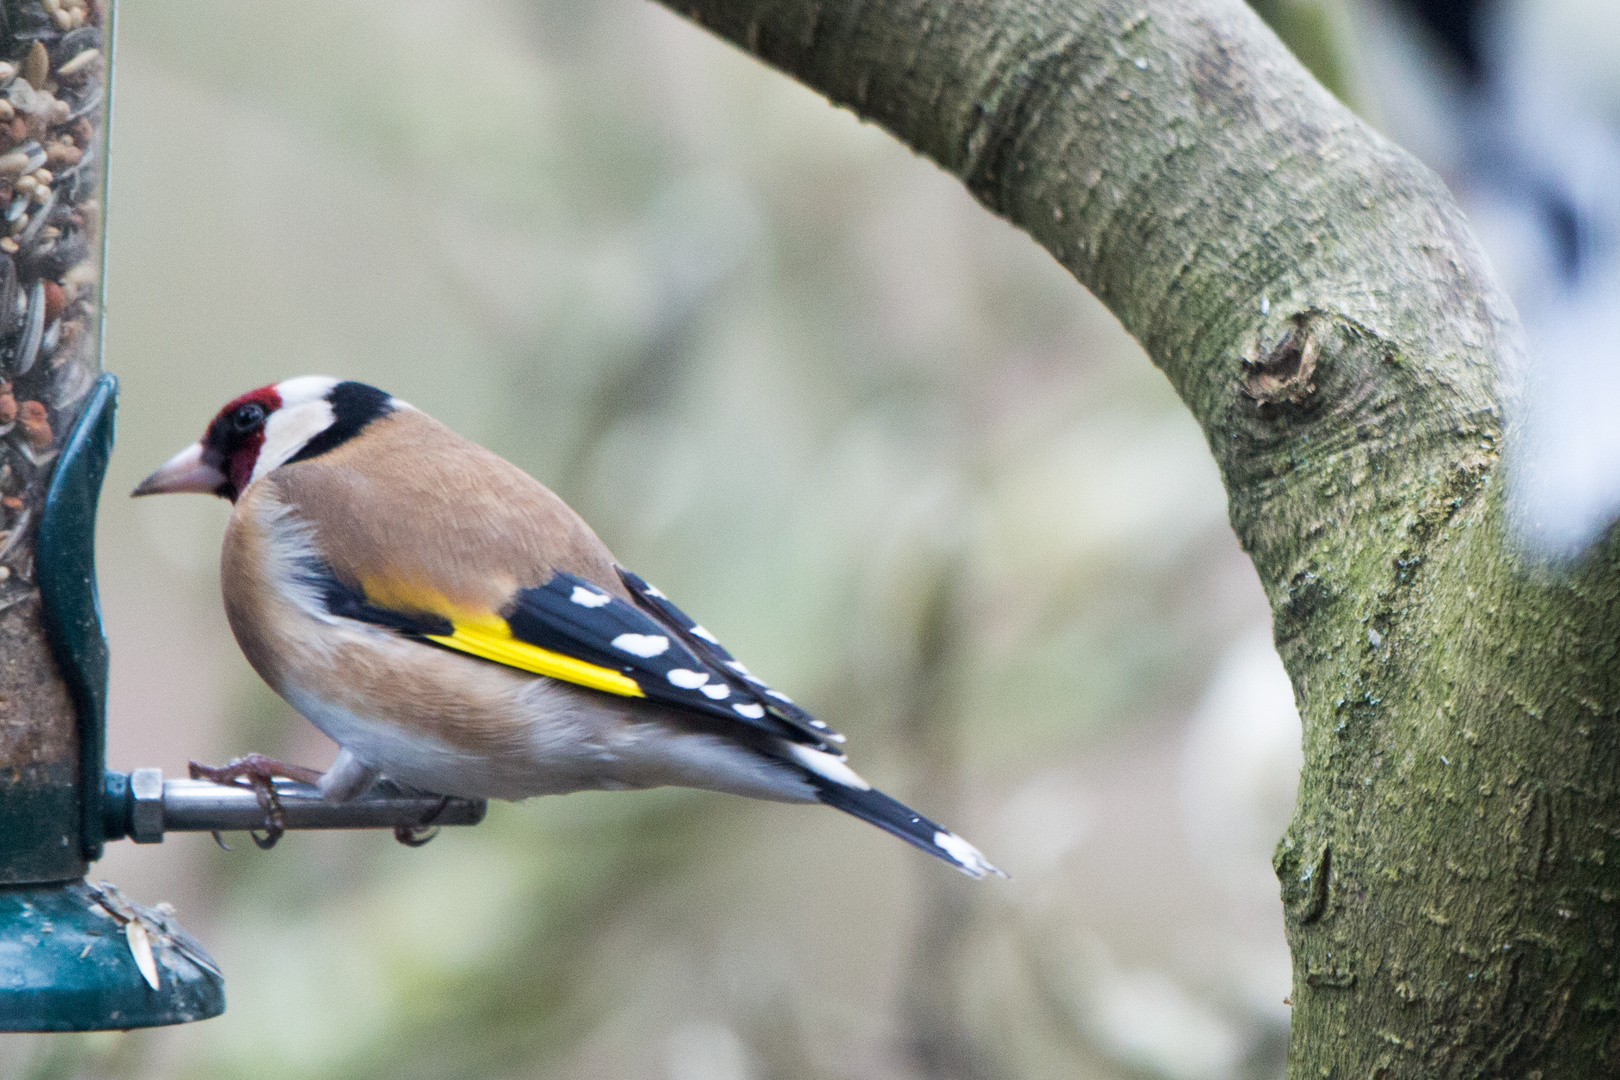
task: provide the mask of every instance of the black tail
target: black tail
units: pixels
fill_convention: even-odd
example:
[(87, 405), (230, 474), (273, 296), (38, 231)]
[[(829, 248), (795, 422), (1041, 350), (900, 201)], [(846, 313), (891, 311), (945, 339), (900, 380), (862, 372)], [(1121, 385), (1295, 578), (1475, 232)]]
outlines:
[(1006, 874), (988, 862), (973, 845), (878, 790), (854, 788), (811, 773), (807, 778), (814, 784), (820, 801), (870, 823), (943, 860), (972, 877), (981, 878), (991, 874), (1006, 878)]

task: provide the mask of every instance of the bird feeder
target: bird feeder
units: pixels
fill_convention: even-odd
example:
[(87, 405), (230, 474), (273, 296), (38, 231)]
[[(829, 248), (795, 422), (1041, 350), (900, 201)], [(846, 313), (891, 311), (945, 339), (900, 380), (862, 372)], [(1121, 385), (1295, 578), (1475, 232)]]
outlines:
[[(101, 372), (104, 169), (113, 23), (107, 0), (25, 0), (0, 6), (0, 297), (0, 1031), (72, 1031), (159, 1026), (209, 1018), (224, 1011), (223, 975), (200, 944), (179, 926), (167, 905), (146, 906), (84, 876), (109, 840), (159, 843), (167, 832), (256, 829), (266, 821), (262, 795), (244, 787), (165, 777), (156, 769), (106, 770), (105, 743), (109, 654), (101, 623), (94, 564), (94, 527), (100, 488), (112, 447), (117, 379)], [(477, 824), (486, 804), (408, 792), (381, 781), (368, 792), (344, 804), (327, 804), (311, 786), (278, 781), (276, 795), (284, 828), (388, 828), (409, 841), (425, 826)]]

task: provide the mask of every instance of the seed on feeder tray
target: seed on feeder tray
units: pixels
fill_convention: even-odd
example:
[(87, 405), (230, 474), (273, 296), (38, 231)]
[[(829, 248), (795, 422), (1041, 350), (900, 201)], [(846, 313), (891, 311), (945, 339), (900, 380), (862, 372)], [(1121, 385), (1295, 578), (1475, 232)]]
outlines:
[(16, 178), (29, 171), (30, 155), (26, 150), (19, 148), (7, 152), (0, 156), (0, 176), (4, 176)]
[(8, 62), (0, 62), (0, 82), (5, 82), (9, 81), (15, 77), (18, 71), (15, 64)]
[(161, 989), (160, 975), (157, 968), (149, 935), (145, 927), (137, 917), (125, 922), (123, 928), (129, 949), (143, 978), (154, 991)]
[(0, 425), (10, 424), (17, 418), (18, 408), (11, 383), (0, 379)]
[(47, 186), (54, 182), (55, 177), (47, 168), (38, 168), (31, 174), (38, 184)]
[(10, 567), (0, 566), (0, 583), (8, 580), (11, 575)]
[(0, 505), (9, 510), (14, 512), (23, 508), (25, 504), (21, 498), (16, 496), (6, 496), (0, 499)]
[(30, 447), (37, 452), (49, 449), (53, 440), (53, 433), (48, 420), (46, 408), (42, 402), (29, 400), (21, 403), (18, 420), (27, 437)]
[(55, 168), (59, 169), (78, 165), (82, 159), (83, 152), (71, 142), (63, 140), (53, 143), (47, 149), (47, 164)]
[(24, 61), (23, 75), (28, 84), (37, 90), (43, 86), (48, 76), (49, 62), (48, 52), (42, 42), (35, 40)]

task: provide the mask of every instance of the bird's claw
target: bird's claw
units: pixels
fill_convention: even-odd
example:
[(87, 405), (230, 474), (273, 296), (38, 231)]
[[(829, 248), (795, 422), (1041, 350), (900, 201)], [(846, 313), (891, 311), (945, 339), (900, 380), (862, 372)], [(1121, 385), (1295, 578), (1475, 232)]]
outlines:
[[(317, 771), (300, 766), (286, 764), (261, 754), (254, 753), (232, 760), (224, 766), (207, 766), (194, 761), (188, 762), (191, 779), (206, 779), (215, 783), (251, 787), (265, 815), (265, 831), (263, 836), (250, 829), (249, 835), (260, 850), (272, 849), (285, 832), (285, 818), (274, 783), (275, 777), (284, 777), (305, 783), (315, 784), (321, 776)], [(229, 850), (215, 830), (215, 840)]]
[(397, 825), (394, 829), (394, 837), (400, 844), (412, 848), (417, 848), (423, 846), (435, 838), (439, 833), (440, 829), (435, 826), (426, 827), (405, 825)]
[(416, 825), (399, 825), (394, 828), (395, 840), (406, 847), (415, 848), (423, 846), (435, 838), (439, 833), (439, 828), (433, 824), (449, 805), (450, 797), (444, 795), (438, 805)]

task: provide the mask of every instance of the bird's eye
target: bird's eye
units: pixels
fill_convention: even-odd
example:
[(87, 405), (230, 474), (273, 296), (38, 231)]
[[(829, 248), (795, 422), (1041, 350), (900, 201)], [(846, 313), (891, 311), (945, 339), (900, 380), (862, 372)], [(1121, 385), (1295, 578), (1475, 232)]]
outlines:
[(247, 434), (253, 432), (264, 424), (266, 413), (264, 407), (257, 403), (248, 403), (240, 406), (231, 413), (230, 418), (234, 430), (240, 434)]

